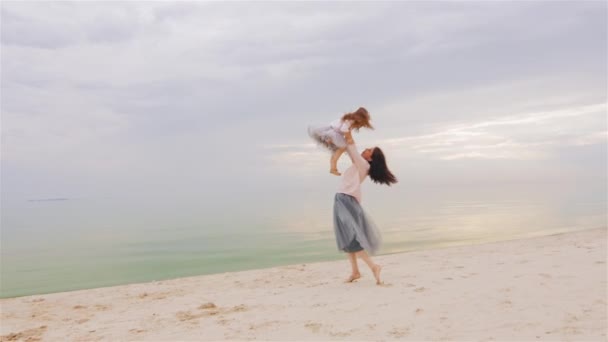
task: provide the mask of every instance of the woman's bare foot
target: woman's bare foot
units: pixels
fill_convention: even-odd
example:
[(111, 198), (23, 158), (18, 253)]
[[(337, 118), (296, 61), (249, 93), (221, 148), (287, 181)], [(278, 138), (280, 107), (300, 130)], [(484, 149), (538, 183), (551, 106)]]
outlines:
[(330, 173), (335, 175), (337, 176), (341, 176), (341, 175), (340, 171), (339, 173), (337, 169), (332, 169), (331, 168)]
[(346, 283), (350, 283), (353, 282), (358, 279), (362, 277), (361, 276), (360, 273), (355, 273), (357, 274), (351, 274), (351, 276), (347, 279), (345, 281)]
[(372, 270), (375, 278), (376, 280), (376, 284), (381, 286), (382, 282), (380, 279), (380, 273), (382, 269), (382, 266), (380, 265), (375, 265)]

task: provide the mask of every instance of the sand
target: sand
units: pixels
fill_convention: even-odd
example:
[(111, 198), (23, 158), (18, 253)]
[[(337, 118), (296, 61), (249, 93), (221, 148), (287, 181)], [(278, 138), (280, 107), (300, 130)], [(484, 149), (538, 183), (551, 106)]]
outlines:
[(377, 286), (370, 271), (361, 265), (363, 277), (354, 283), (343, 283), (350, 271), (347, 260), (193, 277), (147, 283), (0, 300), (1, 312), (0, 336), (2, 341), (61, 341), (258, 340), (417, 340), (606, 341), (607, 325), (607, 309), (606, 228), (536, 238), (379, 256), (375, 260), (384, 266), (382, 274), (385, 285)]

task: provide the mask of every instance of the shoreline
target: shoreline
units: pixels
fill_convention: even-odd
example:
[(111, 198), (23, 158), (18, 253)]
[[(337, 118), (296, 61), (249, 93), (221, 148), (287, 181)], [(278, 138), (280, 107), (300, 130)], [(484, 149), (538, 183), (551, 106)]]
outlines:
[[(264, 270), (279, 267), (302, 264), (313, 264), (338, 261), (343, 259), (346, 255), (336, 249), (332, 249), (336, 257), (332, 259), (308, 261), (304, 260), (299, 262), (273, 265), (267, 265), (260, 267), (233, 270), (216, 272), (185, 275), (180, 275), (173, 277), (164, 278), (160, 277), (147, 280), (120, 282), (120, 281), (110, 284), (88, 287), (75, 287), (71, 289), (55, 290), (47, 292), (20, 294), (11, 296), (4, 297), (0, 296), (0, 300), (55, 294), (62, 293), (82, 291), (124, 286), (128, 285), (143, 284), (204, 276), (260, 270)], [(388, 252), (377, 255), (379, 257), (398, 254), (428, 251), (438, 250), (468, 246), (473, 246), (496, 243), (527, 239), (540, 238), (597, 229), (602, 229), (602, 227), (593, 227), (595, 228), (575, 229), (564, 229), (550, 232), (548, 235), (546, 231), (539, 231), (526, 234), (528, 235), (515, 234), (511, 236), (503, 236), (496, 240), (484, 238), (446, 242), (442, 243), (418, 246), (405, 250)]]
[(249, 339), (282, 340), (295, 338), (304, 340), (353, 339), (373, 340), (409, 339), (418, 340), (491, 339), (548, 340), (606, 339), (606, 227), (585, 230), (501, 241), (386, 254), (374, 257), (375, 261), (384, 266), (382, 274), (385, 285), (376, 287), (369, 269), (360, 261), (363, 278), (352, 284), (341, 283), (349, 273), (348, 260), (319, 262), (190, 277), (30, 296), (0, 299), (1, 312), (0, 341), (35, 340), (156, 340), (185, 339), (238, 340)]

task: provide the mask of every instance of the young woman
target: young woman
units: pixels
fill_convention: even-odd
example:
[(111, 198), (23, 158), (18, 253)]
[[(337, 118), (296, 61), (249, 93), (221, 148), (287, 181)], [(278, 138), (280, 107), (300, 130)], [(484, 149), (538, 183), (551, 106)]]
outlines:
[(346, 150), (352, 162), (351, 166), (343, 173), (340, 186), (335, 196), (334, 209), (334, 227), (338, 249), (348, 254), (352, 270), (351, 275), (346, 281), (351, 282), (361, 277), (357, 262), (358, 256), (365, 262), (373, 273), (377, 284), (381, 284), (380, 274), (381, 266), (374, 263), (368, 253), (373, 254), (379, 249), (381, 242), (381, 236), (376, 227), (363, 210), (360, 204), (361, 200), (361, 183), (369, 176), (374, 183), (390, 185), (397, 182), (396, 178), (387, 167), (385, 158), (381, 149), (377, 147), (367, 148), (360, 155), (357, 149), (351, 133), (347, 132), (345, 136), (347, 146)]

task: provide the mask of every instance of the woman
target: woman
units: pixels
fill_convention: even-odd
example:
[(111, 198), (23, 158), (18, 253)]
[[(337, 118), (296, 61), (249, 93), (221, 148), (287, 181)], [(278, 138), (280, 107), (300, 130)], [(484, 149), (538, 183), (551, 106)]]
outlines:
[(360, 184), (369, 176), (376, 183), (390, 185), (397, 182), (396, 178), (387, 167), (384, 155), (381, 149), (377, 147), (366, 149), (359, 155), (350, 131), (345, 136), (347, 144), (346, 151), (350, 157), (353, 164), (343, 173), (341, 184), (335, 196), (334, 209), (334, 227), (338, 248), (348, 254), (352, 269), (351, 275), (345, 282), (353, 282), (361, 277), (357, 262), (357, 257), (361, 258), (370, 268), (374, 275), (377, 285), (381, 284), (380, 276), (381, 266), (373, 262), (367, 251), (373, 254), (377, 251), (381, 243), (381, 238), (379, 232), (374, 224), (366, 215), (360, 205), (361, 199), (361, 193)]

